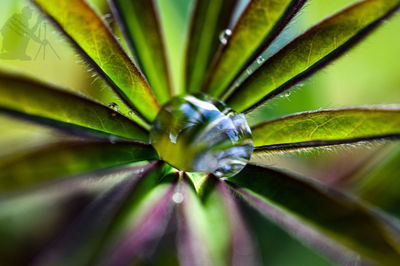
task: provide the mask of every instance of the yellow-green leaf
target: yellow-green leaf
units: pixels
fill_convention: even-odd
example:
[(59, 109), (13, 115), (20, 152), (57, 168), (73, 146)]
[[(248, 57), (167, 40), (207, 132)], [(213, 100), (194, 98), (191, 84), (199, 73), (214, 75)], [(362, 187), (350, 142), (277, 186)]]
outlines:
[(364, 0), (349, 7), (313, 27), (293, 41), (269, 59), (258, 69), (250, 76), (230, 95), (226, 101), (236, 111), (247, 112), (253, 109), (262, 103), (294, 85), (298, 81), (307, 77), (339, 56), (352, 47), (375, 28), (386, 18), (399, 8), (400, 4), (400, 0)]
[(133, 0), (112, 0), (113, 10), (125, 33), (127, 40), (131, 47), (143, 72), (147, 79), (155, 95), (161, 104), (165, 103), (173, 93), (171, 85), (170, 76), (163, 36), (161, 31), (159, 15), (156, 4), (154, 0), (141, 1)]
[(252, 0), (249, 4), (232, 31), (232, 36), (228, 38), (227, 43), (209, 72), (209, 79), (205, 90), (210, 96), (219, 97), (235, 79), (259, 54), (264, 49), (271, 43), (283, 28), (302, 6), (306, 2), (303, 0)]
[(10, 114), (18, 115), (24, 118), (56, 127), (71, 131), (92, 133), (109, 134), (131, 139), (148, 142), (148, 135), (147, 131), (132, 121), (118, 113), (113, 111), (102, 105), (85, 98), (60, 90), (51, 86), (21, 77), (0, 73), (0, 112), (6, 112)]
[(144, 78), (135, 66), (116, 39), (111, 31), (92, 8), (83, 0), (33, 0), (60, 28), (86, 57), (93, 66), (108, 82), (125, 103), (148, 121), (152, 121), (156, 115), (160, 107), (151, 90)]
[(307, 112), (291, 115), (277, 119), (255, 126), (252, 130), (254, 144), (256, 151), (271, 150), (279, 150), (300, 148), (321, 146), (350, 143), (368, 140), (391, 138), (400, 138), (400, 108), (395, 109), (383, 108), (374, 108), (359, 108), (317, 111), (311, 112)]
[(238, 0), (196, 0), (194, 8), (191, 23), (190, 33), (187, 40), (188, 44), (186, 56), (186, 91), (191, 93), (199, 91), (204, 81), (209, 68), (220, 44), (219, 37), (228, 26)]

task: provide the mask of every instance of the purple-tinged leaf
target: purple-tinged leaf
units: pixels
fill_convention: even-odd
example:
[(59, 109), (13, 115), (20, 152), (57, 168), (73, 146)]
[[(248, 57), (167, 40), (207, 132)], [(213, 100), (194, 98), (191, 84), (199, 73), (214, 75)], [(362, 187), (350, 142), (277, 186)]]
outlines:
[(54, 239), (56, 235), (64, 230), (82, 211), (93, 203), (95, 199), (113, 187), (121, 183), (134, 173), (136, 168), (132, 167), (122, 167), (109, 170), (104, 170), (59, 180), (44, 185), (31, 190), (0, 197), (0, 258), (1, 264), (8, 265), (28, 265), (37, 254)]
[(151, 258), (160, 240), (165, 232), (168, 223), (171, 217), (173, 203), (172, 198), (176, 189), (175, 185), (165, 184), (154, 188), (152, 192), (142, 200), (142, 206), (137, 207), (142, 210), (136, 210), (134, 214), (130, 214), (130, 220), (129, 229), (124, 231), (116, 242), (104, 253), (104, 257), (100, 259), (100, 265), (130, 265), (134, 262), (139, 262)]
[(260, 264), (257, 252), (255, 248), (253, 240), (249, 233), (249, 229), (245, 227), (248, 225), (244, 221), (236, 202), (237, 200), (232, 193), (222, 182), (218, 182), (217, 187), (225, 203), (229, 221), (230, 227), (231, 245), (230, 260), (229, 265), (236, 266), (246, 265), (250, 265), (255, 266)]
[(296, 234), (315, 248), (330, 258), (343, 263), (355, 258), (354, 253), (360, 254), (363, 260), (370, 260), (384, 264), (393, 265), (400, 260), (399, 246), (395, 242), (398, 236), (387, 230), (374, 215), (371, 211), (358, 201), (344, 194), (315, 183), (292, 176), (288, 174), (265, 168), (249, 165), (237, 175), (229, 179), (234, 190), (262, 213), (296, 236)]
[(93, 258), (93, 256), (99, 247), (107, 231), (115, 222), (116, 217), (131, 199), (133, 195), (143, 188), (143, 186), (148, 187), (149, 181), (152, 185), (159, 180), (159, 176), (163, 174), (164, 168), (162, 162), (154, 162), (154, 163), (141, 167), (132, 170), (131, 175), (123, 181), (113, 187), (100, 195), (89, 205), (67, 226), (65, 230), (48, 245), (34, 260), (32, 264), (41, 266), (46, 265), (87, 265)]

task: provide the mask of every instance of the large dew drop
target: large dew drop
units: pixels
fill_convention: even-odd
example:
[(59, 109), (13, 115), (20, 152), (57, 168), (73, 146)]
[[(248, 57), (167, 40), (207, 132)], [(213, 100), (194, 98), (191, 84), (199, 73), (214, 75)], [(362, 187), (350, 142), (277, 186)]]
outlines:
[(197, 95), (195, 96), (179, 96), (172, 99), (164, 105), (153, 123), (150, 133), (150, 139), (152, 144), (162, 159), (181, 171), (196, 172), (209, 172), (219, 177), (228, 177), (240, 172), (249, 160), (253, 150), (253, 143), (251, 135), (251, 131), (243, 114), (239, 114), (230, 109), (223, 103), (203, 95)]

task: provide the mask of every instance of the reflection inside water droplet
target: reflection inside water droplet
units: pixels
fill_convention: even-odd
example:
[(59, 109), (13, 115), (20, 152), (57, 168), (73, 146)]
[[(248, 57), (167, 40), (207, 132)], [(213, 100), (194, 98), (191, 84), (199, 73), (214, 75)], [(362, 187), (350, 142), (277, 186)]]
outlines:
[(232, 35), (232, 31), (230, 29), (226, 29), (222, 31), (219, 36), (220, 43), (223, 45), (226, 45), (228, 42), (229, 37)]
[(257, 63), (260, 64), (261, 64), (266, 60), (261, 56), (260, 55), (257, 59)]
[(209, 172), (221, 177), (228, 177), (233, 175), (240, 171), (247, 163), (251, 155), (253, 148), (253, 144), (251, 136), (251, 131), (243, 114), (236, 113), (221, 102), (203, 95), (195, 96), (181, 96), (171, 99), (161, 110), (153, 123), (150, 133), (150, 141), (162, 159), (178, 169), (182, 171), (195, 172)]

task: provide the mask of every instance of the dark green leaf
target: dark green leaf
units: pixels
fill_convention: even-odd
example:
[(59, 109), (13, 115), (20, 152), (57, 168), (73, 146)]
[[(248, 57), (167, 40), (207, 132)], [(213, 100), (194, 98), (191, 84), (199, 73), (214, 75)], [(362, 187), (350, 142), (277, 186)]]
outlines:
[(109, 246), (107, 251), (103, 252), (100, 261), (99, 265), (131, 265), (134, 261), (134, 265), (139, 264), (144, 261), (154, 261), (153, 256), (159, 242), (162, 238), (164, 234), (171, 216), (174, 205), (172, 200), (173, 194), (176, 186), (169, 183), (164, 183), (156, 187), (142, 199), (140, 199), (140, 205), (130, 210), (129, 219), (126, 223), (125, 227)]
[(49, 244), (52, 239), (61, 232), (84, 210), (98, 197), (116, 185), (130, 177), (135, 169), (132, 167), (123, 167), (104, 171), (99, 171), (66, 179), (59, 180), (27, 192), (15, 194), (0, 198), (0, 260), (3, 265), (27, 265), (32, 263), (32, 259), (37, 256), (40, 251)]
[(381, 156), (377, 156), (376, 160), (364, 166), (360, 172), (350, 177), (350, 180), (355, 180), (351, 187), (353, 193), (374, 206), (381, 208), (390, 213), (395, 215), (400, 219), (400, 172), (398, 171), (400, 163), (400, 145), (396, 144), (390, 152), (381, 154)]
[(152, 160), (157, 160), (157, 155), (150, 145), (132, 142), (119, 142), (111, 143), (108, 141), (93, 141), (91, 142), (75, 142), (53, 145), (25, 154), (18, 155), (10, 157), (0, 162), (0, 192), (8, 192), (17, 189), (26, 188), (35, 184), (58, 177), (80, 173), (93, 170), (141, 161)]
[(398, 9), (400, 5), (400, 0), (365, 0), (355, 4), (318, 24), (293, 41), (269, 59), (240, 85), (229, 97), (226, 102), (235, 110), (241, 112), (248, 112), (269, 99), (289, 88), (297, 82), (307, 77), (339, 56), (352, 47)]
[(212, 96), (216, 97), (220, 97), (239, 74), (244, 71), (247, 66), (271, 43), (284, 27), (303, 5), (307, 1), (303, 0), (254, 0), (249, 3), (247, 7), (232, 31), (232, 35), (228, 40), (226, 45), (218, 56), (216, 61), (209, 72), (208, 83), (205, 91)]
[(71, 131), (89, 133), (111, 134), (122, 137), (147, 142), (148, 140), (148, 133), (144, 129), (127, 118), (97, 103), (82, 97), (66, 92), (57, 89), (45, 84), (19, 77), (0, 73), (0, 112), (5, 112), (21, 116), (24, 118)]
[[(160, 163), (156, 162), (145, 166), (131, 169), (130, 175), (121, 182), (117, 184), (107, 191), (101, 194), (74, 219), (69, 226), (64, 229), (35, 259), (35, 265), (86, 265), (90, 265), (94, 254), (101, 243), (107, 230), (113, 224), (114, 219), (128, 201), (132, 194), (137, 193), (141, 186), (149, 180), (159, 180), (159, 176), (162, 172), (163, 168)], [(107, 264), (110, 265), (122, 265), (120, 264)]]
[(254, 145), (256, 151), (280, 150), (332, 145), (358, 142), (377, 139), (394, 138), (400, 138), (400, 109), (394, 109), (374, 108), (359, 108), (332, 110), (326, 110), (301, 113), (284, 117), (261, 124), (252, 129)]
[(188, 44), (186, 59), (186, 91), (191, 93), (199, 91), (205, 79), (206, 74), (220, 45), (219, 36), (223, 30), (227, 29), (235, 7), (238, 1), (236, 0), (196, 0), (192, 17), (190, 33), (187, 40)]
[(155, 95), (161, 104), (165, 103), (173, 93), (171, 85), (170, 76), (163, 37), (161, 31), (158, 11), (155, 4), (155, 0), (140, 1), (134, 0), (114, 0), (110, 2), (114, 5), (113, 10), (119, 20), (123, 30), (125, 31), (126, 38), (132, 49)]
[(398, 235), (390, 234), (369, 211), (359, 202), (337, 191), (331, 190), (318, 184), (312, 184), (302, 179), (274, 170), (248, 165), (243, 171), (228, 180), (238, 186), (234, 189), (260, 211), (268, 217), (298, 236), (328, 256), (342, 263), (349, 259), (350, 254), (354, 259), (354, 255), (344, 252), (349, 249), (383, 265), (395, 265), (400, 259), (399, 247), (394, 242)]
[(104, 23), (95, 11), (83, 0), (33, 0), (60, 28), (86, 57), (93, 66), (108, 82), (125, 103), (148, 121), (152, 121), (156, 115), (160, 107), (151, 90), (144, 78), (132, 62), (120, 45), (109, 28)]

